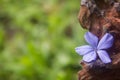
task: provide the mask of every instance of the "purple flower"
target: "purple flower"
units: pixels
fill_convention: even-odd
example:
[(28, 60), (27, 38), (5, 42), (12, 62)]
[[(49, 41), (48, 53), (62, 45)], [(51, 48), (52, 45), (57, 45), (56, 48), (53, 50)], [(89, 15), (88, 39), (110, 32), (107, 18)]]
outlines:
[(91, 62), (96, 60), (98, 58), (104, 63), (110, 63), (111, 61), (111, 60), (107, 52), (106, 53), (106, 49), (110, 48), (112, 45), (114, 40), (112, 35), (108, 33), (105, 34), (100, 41), (99, 41), (97, 36), (96, 36), (90, 32), (87, 32), (84, 37), (85, 37), (85, 39), (89, 45), (86, 45), (75, 48), (75, 50), (78, 54), (83, 56), (83, 60), (87, 62)]

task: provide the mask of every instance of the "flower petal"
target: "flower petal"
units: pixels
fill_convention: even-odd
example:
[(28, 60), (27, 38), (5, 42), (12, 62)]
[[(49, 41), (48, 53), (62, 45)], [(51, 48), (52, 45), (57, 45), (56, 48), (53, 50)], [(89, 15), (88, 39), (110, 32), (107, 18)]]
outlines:
[(96, 60), (97, 56), (95, 51), (93, 51), (83, 56), (83, 60), (87, 62), (90, 62)]
[(98, 40), (97, 36), (96, 36), (90, 32), (87, 32), (84, 37), (85, 37), (85, 39), (92, 47), (97, 48)]
[(93, 49), (91, 46), (87, 45), (84, 46), (82, 46), (75, 48), (75, 51), (80, 55), (84, 55), (94, 50)]
[(112, 35), (108, 33), (106, 33), (102, 38), (99, 43), (97, 49), (106, 49), (110, 48), (113, 44), (114, 39)]
[(107, 52), (103, 50), (98, 50), (97, 52), (99, 57), (103, 63), (110, 63), (111, 61), (111, 60)]

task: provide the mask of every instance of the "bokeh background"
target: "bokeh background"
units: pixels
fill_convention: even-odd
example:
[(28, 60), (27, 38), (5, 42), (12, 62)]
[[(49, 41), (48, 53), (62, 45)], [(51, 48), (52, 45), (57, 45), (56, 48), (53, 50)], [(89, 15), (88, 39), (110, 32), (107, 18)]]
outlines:
[(79, 46), (83, 44), (84, 44), (84, 40), (83, 36), (85, 32), (80, 26), (77, 17), (80, 7), (80, 0), (0, 0), (0, 80), (77, 80), (77, 73), (81, 68), (81, 67), (79, 63), (81, 59), (81, 55), (80, 57), (75, 51), (75, 47)]

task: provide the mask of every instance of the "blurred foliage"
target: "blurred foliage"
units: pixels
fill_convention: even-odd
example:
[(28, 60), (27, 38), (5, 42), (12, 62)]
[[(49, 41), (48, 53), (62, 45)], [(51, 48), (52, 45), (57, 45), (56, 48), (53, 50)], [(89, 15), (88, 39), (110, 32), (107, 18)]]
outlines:
[(77, 15), (79, 11), (80, 5), (80, 0), (0, 0), (0, 80), (77, 80), (77, 73), (81, 68), (79, 64), (79, 62), (81, 58), (79, 55), (75, 53), (74, 48), (77, 46), (84, 44), (83, 34), (86, 31), (81, 28), (77, 19)]

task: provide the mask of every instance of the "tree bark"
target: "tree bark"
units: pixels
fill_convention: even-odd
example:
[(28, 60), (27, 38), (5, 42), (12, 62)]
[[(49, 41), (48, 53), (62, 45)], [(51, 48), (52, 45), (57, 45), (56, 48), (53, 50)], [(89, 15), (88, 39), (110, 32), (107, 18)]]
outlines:
[(119, 0), (82, 0), (80, 11), (78, 17), (80, 23), (83, 28), (88, 30), (100, 38), (107, 32), (111, 33), (114, 37), (114, 43), (112, 47), (109, 51), (112, 62), (109, 66), (109, 68), (105, 69), (101, 69), (97, 70), (95, 69), (89, 68), (85, 62), (81, 62), (83, 69), (78, 72), (78, 80), (120, 80), (120, 49), (120, 4)]

